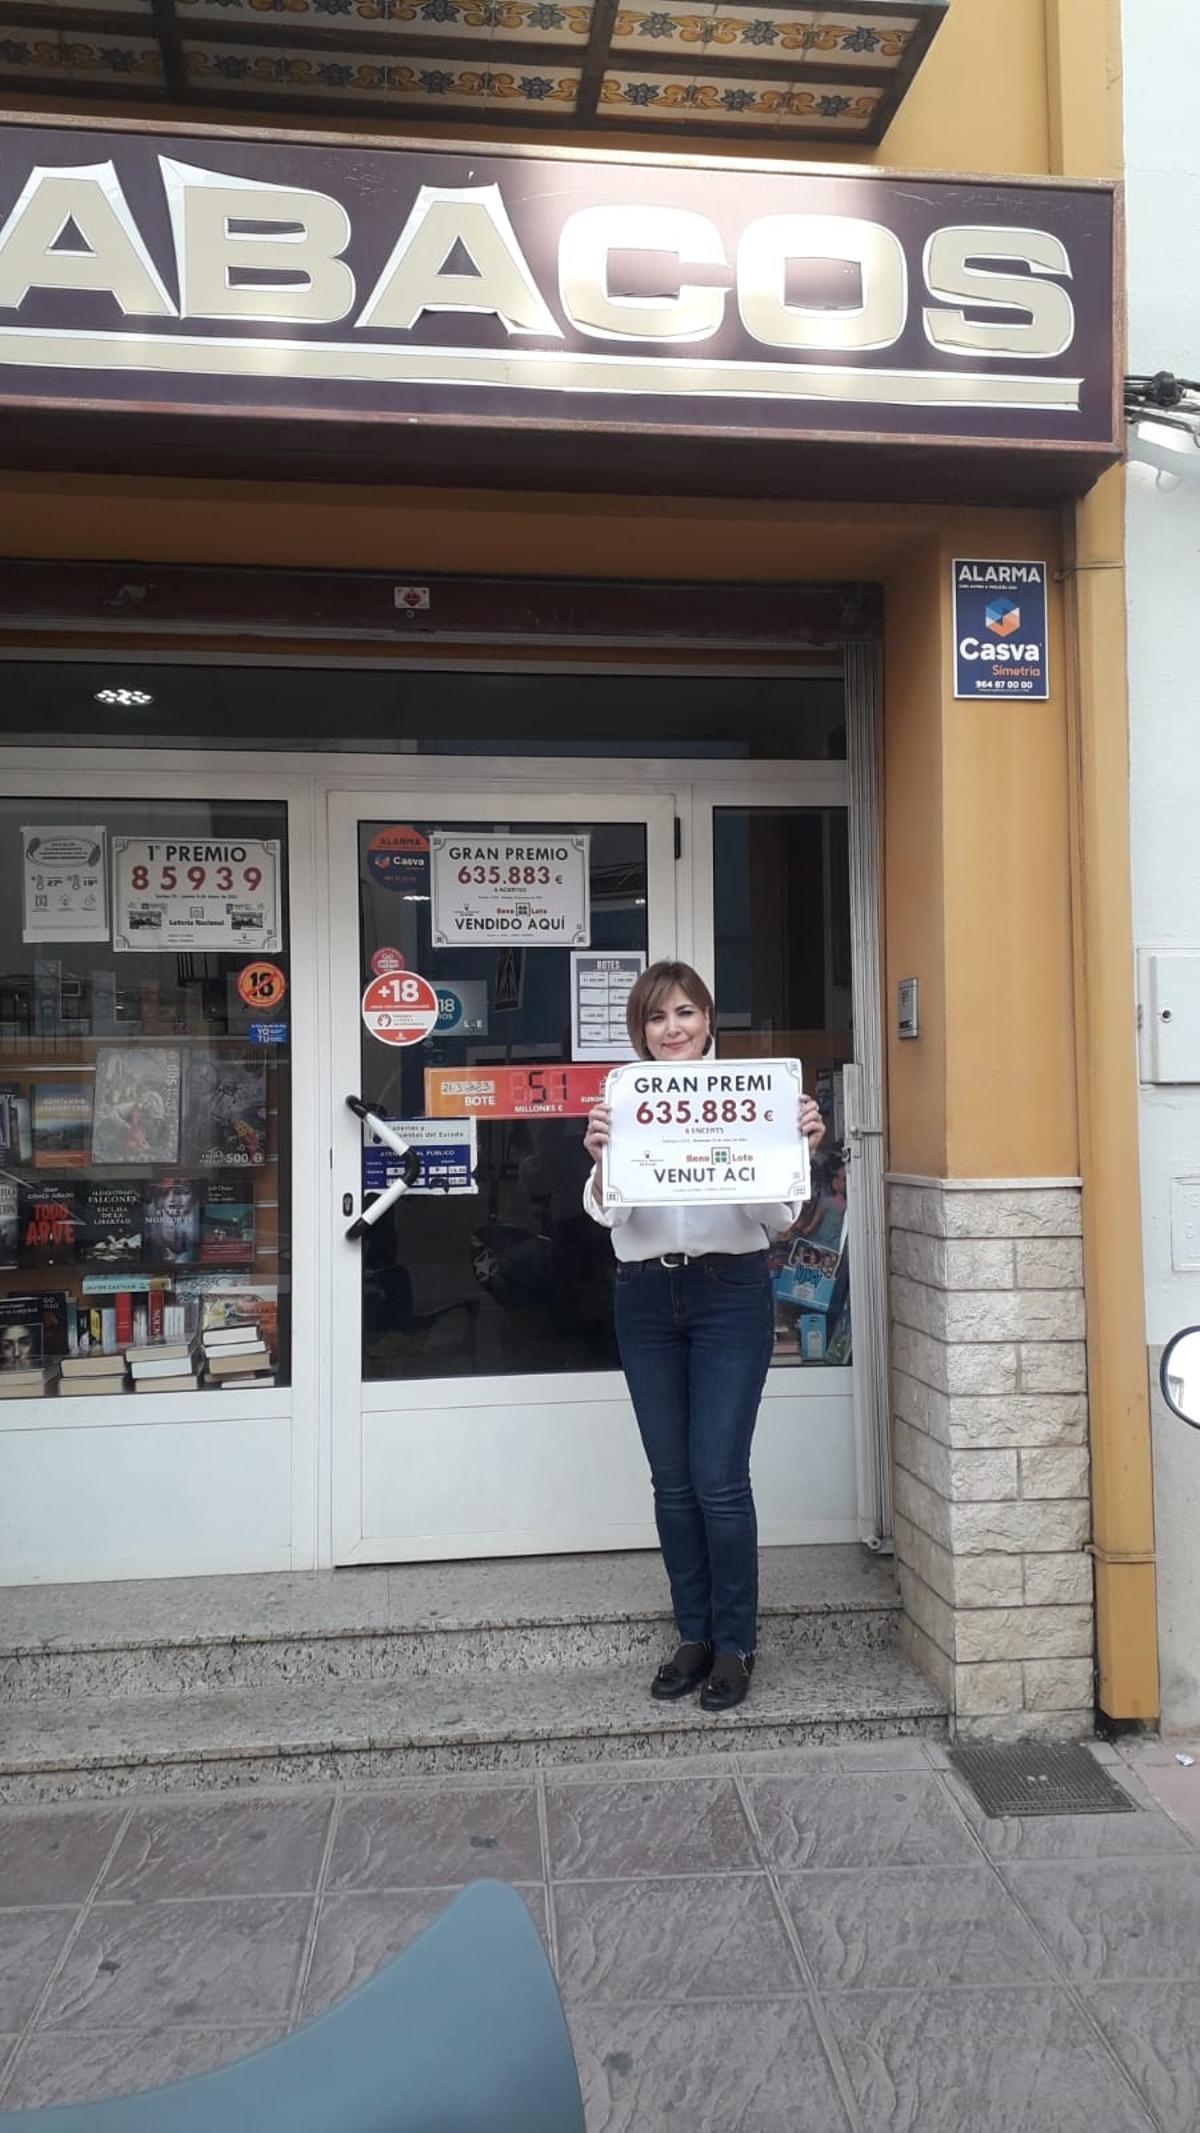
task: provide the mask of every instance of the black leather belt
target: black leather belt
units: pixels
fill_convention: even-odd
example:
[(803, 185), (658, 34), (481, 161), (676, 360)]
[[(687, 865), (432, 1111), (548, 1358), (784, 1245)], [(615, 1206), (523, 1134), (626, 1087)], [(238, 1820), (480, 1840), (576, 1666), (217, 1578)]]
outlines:
[(691, 1265), (703, 1266), (714, 1261), (723, 1263), (736, 1259), (752, 1259), (765, 1257), (765, 1251), (760, 1250), (742, 1254), (711, 1252), (692, 1255), (681, 1252), (673, 1252), (655, 1256), (632, 1263), (650, 1267), (659, 1266), (671, 1270)]

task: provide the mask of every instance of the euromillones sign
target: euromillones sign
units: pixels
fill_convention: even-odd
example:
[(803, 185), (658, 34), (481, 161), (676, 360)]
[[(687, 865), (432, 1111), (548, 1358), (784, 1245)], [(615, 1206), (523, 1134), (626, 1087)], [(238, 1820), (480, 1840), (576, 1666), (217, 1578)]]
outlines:
[(1002, 447), (1016, 442), (1101, 463), (1114, 450), (1112, 189), (1101, 186), (1001, 184), (786, 166), (369, 144), (332, 140), (16, 124), (0, 126), (0, 402), (365, 425), (382, 453), (443, 422), (537, 434), (550, 426), (615, 435)]

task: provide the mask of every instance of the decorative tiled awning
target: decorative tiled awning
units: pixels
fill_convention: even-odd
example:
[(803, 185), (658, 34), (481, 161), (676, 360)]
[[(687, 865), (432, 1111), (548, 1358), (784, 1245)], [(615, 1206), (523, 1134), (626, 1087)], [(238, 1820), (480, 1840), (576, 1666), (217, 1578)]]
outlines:
[(188, 106), (363, 117), (440, 117), (524, 124), (531, 120), (595, 133), (610, 128), (676, 138), (716, 134), (872, 144), (881, 140), (946, 10), (949, 0), (869, 0), (833, 8), (770, 0), (762, 7), (702, 0), (348, 0), (8, 0), (0, 0), (0, 88)]

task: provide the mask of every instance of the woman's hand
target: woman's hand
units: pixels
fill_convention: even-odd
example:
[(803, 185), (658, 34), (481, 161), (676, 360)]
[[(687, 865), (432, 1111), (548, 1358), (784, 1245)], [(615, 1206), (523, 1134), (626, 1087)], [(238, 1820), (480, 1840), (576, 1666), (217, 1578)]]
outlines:
[(802, 1136), (808, 1141), (810, 1156), (816, 1151), (825, 1136), (826, 1129), (824, 1120), (816, 1100), (810, 1095), (804, 1095), (801, 1099), (799, 1109), (799, 1129)]
[(610, 1109), (605, 1103), (598, 1103), (589, 1113), (587, 1127), (584, 1138), (584, 1145), (594, 1162), (600, 1163), (610, 1138)]

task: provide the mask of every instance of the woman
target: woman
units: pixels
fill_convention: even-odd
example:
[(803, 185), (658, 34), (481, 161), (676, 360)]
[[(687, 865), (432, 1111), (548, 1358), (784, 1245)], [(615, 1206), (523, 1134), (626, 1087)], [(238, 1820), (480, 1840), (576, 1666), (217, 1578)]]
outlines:
[[(767, 1258), (768, 1241), (797, 1221), (801, 1203), (605, 1209), (602, 1203), (604, 1153), (611, 1132), (608, 1107), (599, 1103), (590, 1113), (584, 1142), (595, 1163), (583, 1192), (587, 1214), (611, 1229), (617, 1261), (615, 1313), (619, 1350), (652, 1475), (657, 1529), (669, 1580), (679, 1646), (653, 1677), (651, 1696), (672, 1700), (700, 1687), (700, 1703), (708, 1711), (730, 1711), (745, 1698), (754, 1664), (757, 1608), (757, 1532), (749, 1469), (751, 1441), (774, 1340), (773, 1293)], [(698, 973), (681, 962), (658, 962), (643, 973), (631, 991), (626, 1017), (630, 1040), (640, 1058), (675, 1063), (700, 1058), (712, 1048), (714, 1002)], [(799, 1128), (814, 1149), (825, 1135), (819, 1108), (807, 1097), (800, 1101)]]

